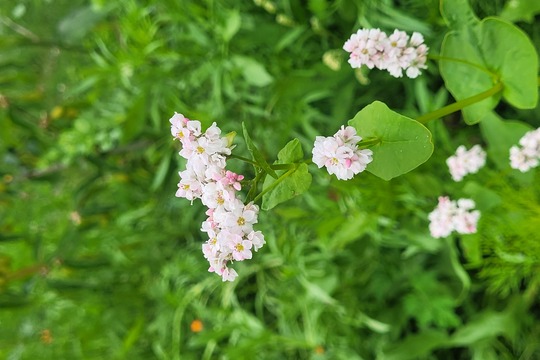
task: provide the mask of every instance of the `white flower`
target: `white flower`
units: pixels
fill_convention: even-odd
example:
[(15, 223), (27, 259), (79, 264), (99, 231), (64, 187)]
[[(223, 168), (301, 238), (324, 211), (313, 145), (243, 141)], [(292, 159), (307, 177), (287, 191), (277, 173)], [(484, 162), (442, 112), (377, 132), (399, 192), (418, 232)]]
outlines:
[[(259, 222), (257, 218), (259, 210), (258, 206), (252, 203), (244, 205), (236, 196), (236, 192), (241, 190), (241, 182), (244, 177), (225, 169), (227, 156), (231, 154), (228, 138), (221, 136), (221, 129), (214, 123), (202, 134), (200, 121), (186, 119), (182, 114), (175, 113), (170, 120), (171, 126), (171, 134), (182, 143), (182, 149), (179, 154), (187, 159), (186, 169), (179, 173), (181, 178), (176, 195), (192, 201), (197, 198), (201, 198), (202, 203), (208, 207), (206, 213), (208, 217), (201, 225), (201, 231), (207, 233), (209, 238), (202, 246), (203, 255), (210, 263), (209, 272), (214, 272), (222, 277), (222, 281), (233, 281), (238, 275), (235, 270), (227, 267), (228, 262), (241, 261), (252, 258), (252, 249), (256, 251), (264, 245), (264, 237), (261, 232), (253, 230), (253, 224)], [(348, 131), (343, 136), (348, 138)]]
[[(253, 224), (257, 223), (258, 208), (254, 207), (249, 204), (245, 206), (241, 205), (237, 205), (227, 212), (218, 220), (221, 226), (228, 229), (232, 232), (239, 233), (250, 233), (253, 229)], [(237, 202), (241, 203), (238, 199)]]
[(469, 234), (476, 233), (477, 229), (477, 224), (480, 217), (480, 211), (474, 210), (475, 204), (473, 200), (467, 199), (460, 199), (456, 202), (451, 200), (447, 197), (440, 196), (438, 206), (427, 216), (430, 221), (429, 227), (431, 235), (436, 238), (440, 238), (449, 236), (453, 230), (461, 234)]
[(181, 114), (175, 112), (173, 116), (169, 121), (171, 124), (171, 133), (174, 138), (181, 139), (184, 137), (185, 127), (189, 119), (186, 118)]
[(338, 179), (345, 180), (349, 180), (357, 174), (365, 170), (368, 163), (372, 161), (372, 151), (367, 149), (358, 149), (357, 143), (363, 138), (358, 136), (354, 127), (349, 126), (345, 128), (342, 126), (340, 130), (332, 137), (317, 136), (312, 151), (312, 161), (320, 168), (325, 167), (330, 174), (335, 174)]
[(238, 275), (236, 271), (234, 269), (230, 269), (226, 267), (222, 270), (222, 279), (224, 282), (227, 281), (234, 281)]
[(528, 132), (520, 139), (519, 143), (522, 147), (516, 146), (512, 146), (510, 149), (510, 164), (512, 168), (520, 170), (522, 172), (526, 172), (540, 164), (540, 128)]
[(266, 243), (264, 237), (264, 236), (261, 231), (252, 231), (247, 235), (247, 239), (251, 241), (253, 245), (253, 250), (257, 251)]
[(229, 246), (232, 250), (232, 256), (234, 260), (241, 261), (247, 259), (252, 259), (252, 254), (251, 250), (253, 246), (252, 242), (243, 238), (242, 236), (237, 235), (232, 237), (230, 241)]
[(345, 42), (343, 49), (350, 53), (348, 61), (353, 68), (358, 68), (364, 65), (371, 69), (375, 67), (381, 70), (387, 70), (393, 77), (402, 77), (404, 69), (407, 76), (411, 78), (415, 78), (421, 74), (421, 69), (427, 68), (426, 64), (428, 47), (423, 43), (424, 39), (420, 33), (414, 32), (410, 38), (405, 32), (396, 29), (390, 36), (378, 29), (360, 29)]
[(439, 201), (438, 206), (427, 216), (430, 221), (429, 227), (431, 235), (436, 238), (446, 237), (449, 236), (454, 229), (453, 218), (453, 214), (455, 207), (448, 197), (439, 197)]
[(202, 187), (200, 182), (195, 173), (189, 170), (186, 170), (179, 173), (181, 179), (178, 185), (178, 189), (176, 193), (176, 197), (182, 197), (188, 200), (192, 201), (197, 198), (200, 198), (202, 194)]
[(470, 150), (467, 151), (465, 146), (461, 145), (457, 149), (455, 154), (447, 159), (446, 162), (453, 180), (458, 182), (462, 180), (465, 175), (472, 173), (476, 173), (485, 165), (486, 157), (485, 151), (478, 145), (473, 146)]

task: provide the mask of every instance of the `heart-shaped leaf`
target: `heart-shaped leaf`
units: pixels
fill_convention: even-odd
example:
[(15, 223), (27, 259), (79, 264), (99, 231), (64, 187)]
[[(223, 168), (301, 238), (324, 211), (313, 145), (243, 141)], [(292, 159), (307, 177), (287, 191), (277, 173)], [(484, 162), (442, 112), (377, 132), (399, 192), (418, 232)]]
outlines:
[[(442, 45), (440, 68), (442, 76), (448, 89), (457, 100), (461, 100), (488, 90), (498, 82), (503, 84), (502, 96), (508, 103), (517, 108), (524, 109), (534, 108), (538, 102), (537, 80), (538, 58), (534, 46), (525, 33), (512, 24), (497, 18), (492, 17), (479, 21), (474, 14), (466, 0), (443, 0), (441, 8), (443, 16), (448, 24), (453, 30), (446, 35)], [(469, 125), (479, 122), (485, 114), (496, 106), (500, 99), (500, 93), (487, 99), (463, 109), (465, 120)]]
[(291, 168), (287, 170), (280, 170), (276, 171), (279, 177), (277, 179), (266, 177), (263, 188), (264, 189), (275, 186), (271, 191), (263, 195), (261, 209), (268, 210), (283, 202), (288, 200), (305, 192), (310, 187), (312, 179), (311, 175), (308, 171), (308, 167), (306, 163), (296, 163), (303, 160), (303, 153), (299, 139), (292, 139), (278, 154), (278, 160), (273, 164), (292, 164)]
[(392, 111), (383, 102), (375, 101), (360, 111), (347, 123), (354, 127), (359, 135), (364, 138), (377, 138), (380, 143), (370, 148), (373, 152), (373, 161), (368, 165), (366, 170), (385, 180), (389, 180), (412, 170), (429, 159), (433, 151), (433, 145), (430, 131), (419, 122)]

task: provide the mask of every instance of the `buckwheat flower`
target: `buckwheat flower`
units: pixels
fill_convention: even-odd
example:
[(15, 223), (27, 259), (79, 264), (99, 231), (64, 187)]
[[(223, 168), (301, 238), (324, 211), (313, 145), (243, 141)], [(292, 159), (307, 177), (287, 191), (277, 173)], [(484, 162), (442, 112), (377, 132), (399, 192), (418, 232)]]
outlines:
[(423, 34), (421, 34), (417, 32), (413, 32), (410, 39), (409, 45), (417, 47), (423, 44), (424, 43), (424, 39), (422, 35)]
[(526, 172), (540, 164), (540, 128), (527, 132), (519, 141), (520, 146), (512, 146), (510, 149), (510, 164), (512, 168), (520, 170), (522, 172)]
[(453, 220), (455, 229), (458, 233), (465, 234), (469, 234), (476, 233), (477, 229), (477, 224), (480, 217), (480, 211), (474, 210), (475, 204), (473, 200), (469, 199), (460, 199), (457, 201), (457, 205)]
[(186, 123), (190, 120), (186, 118), (181, 114), (175, 112), (175, 114), (171, 117), (169, 121), (171, 124), (171, 133), (174, 138), (180, 139), (184, 136), (184, 132), (186, 127)]
[(235, 192), (233, 188), (222, 184), (217, 182), (209, 182), (203, 186), (202, 191), (201, 202), (210, 209), (214, 209), (222, 206), (226, 208), (230, 208), (231, 204), (235, 199)]
[(430, 219), (429, 229), (432, 236), (436, 238), (440, 238), (449, 236), (454, 229), (453, 215), (456, 208), (455, 203), (451, 201), (448, 197), (441, 196), (438, 200), (439, 201), (437, 206), (428, 216), (429, 221)]
[(218, 220), (223, 227), (230, 229), (230, 231), (238, 232), (240, 231), (247, 234), (253, 230), (253, 224), (257, 223), (258, 207), (254, 207), (249, 205), (245, 206), (237, 206), (230, 211), (224, 214), (223, 218)]
[(320, 168), (325, 167), (330, 174), (334, 174), (338, 179), (345, 180), (349, 180), (357, 174), (365, 170), (368, 163), (372, 161), (372, 151), (368, 149), (358, 149), (357, 142), (361, 140), (361, 137), (357, 135), (354, 127), (349, 126), (345, 128), (343, 127), (332, 137), (317, 136), (312, 151), (312, 161)]
[(396, 29), (390, 36), (378, 29), (360, 29), (345, 42), (343, 49), (350, 53), (348, 61), (352, 68), (358, 68), (364, 65), (371, 69), (376, 68), (382, 70), (387, 70), (393, 77), (403, 77), (403, 70), (409, 78), (415, 78), (421, 74), (421, 69), (427, 68), (426, 64), (428, 47), (424, 44), (424, 38), (420, 33), (414, 32), (410, 38), (405, 31), (401, 31)]
[(465, 146), (461, 145), (457, 149), (455, 154), (447, 159), (446, 162), (453, 180), (457, 182), (461, 181), (465, 175), (476, 173), (485, 165), (486, 157), (485, 151), (478, 145), (473, 146), (470, 150), (467, 150)]
[(429, 227), (431, 235), (436, 238), (448, 237), (453, 231), (455, 231), (461, 234), (469, 234), (476, 233), (477, 229), (477, 224), (480, 217), (480, 211), (474, 210), (475, 204), (473, 200), (467, 199), (460, 199), (456, 202), (451, 200), (445, 196), (440, 196), (438, 206), (427, 216), (430, 221)]
[(226, 266), (234, 261), (241, 261), (252, 258), (252, 250), (256, 251), (265, 244), (264, 237), (261, 232), (253, 230), (253, 225), (258, 222), (258, 206), (252, 203), (245, 204), (236, 197), (236, 193), (242, 189), (241, 182), (245, 176), (226, 170), (226, 161), (231, 152), (232, 145), (229, 136), (221, 137), (221, 129), (214, 123), (202, 134), (200, 121), (186, 119), (182, 114), (175, 113), (170, 120), (172, 137), (180, 140), (182, 147), (180, 153), (187, 161), (185, 170), (180, 172), (180, 179), (176, 196), (185, 198), (192, 201), (198, 197), (207, 208), (206, 214), (208, 218), (201, 224), (201, 231), (207, 233), (208, 239), (202, 246), (203, 255), (208, 261), (210, 265), (208, 272), (214, 272), (221, 276), (223, 281), (233, 281), (238, 275), (235, 270)]
[(253, 250), (258, 251), (265, 244), (266, 244), (264, 237), (264, 236), (261, 231), (252, 231), (247, 235), (247, 239), (251, 241), (253, 245)]
[(226, 267), (222, 270), (221, 276), (222, 274), (222, 279), (224, 282), (227, 281), (234, 281), (238, 275), (236, 271), (234, 269), (230, 269)]
[(178, 185), (178, 189), (175, 196), (180, 197), (186, 198), (188, 200), (192, 201), (197, 198), (200, 198), (202, 194), (202, 187), (200, 182), (195, 173), (189, 170), (186, 170), (178, 173), (181, 179)]
[(239, 261), (252, 258), (252, 254), (251, 250), (253, 246), (252, 242), (243, 238), (242, 236), (236, 235), (232, 236), (230, 241), (229, 246), (232, 250), (232, 256), (234, 260)]
[(390, 57), (395, 57), (395, 58), (399, 57), (408, 44), (409, 36), (403, 31), (395, 29), (393, 33), (388, 37), (388, 41), (386, 42), (386, 46), (384, 50)]
[(343, 145), (347, 143), (352, 145), (356, 145), (362, 138), (358, 136), (355, 128), (351, 126), (346, 127), (342, 125), (340, 129), (334, 136), (334, 137), (338, 142), (339, 145)]

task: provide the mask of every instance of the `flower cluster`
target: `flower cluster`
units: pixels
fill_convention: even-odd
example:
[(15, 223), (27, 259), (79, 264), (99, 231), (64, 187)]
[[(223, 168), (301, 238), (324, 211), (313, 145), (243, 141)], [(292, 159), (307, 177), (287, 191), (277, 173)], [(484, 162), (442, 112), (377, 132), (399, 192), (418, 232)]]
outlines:
[(510, 164), (512, 168), (520, 170), (522, 172), (526, 172), (533, 168), (538, 166), (540, 162), (540, 128), (527, 132), (519, 141), (520, 146), (512, 146), (510, 149)]
[(319, 168), (326, 167), (329, 174), (335, 174), (338, 179), (345, 180), (349, 180), (355, 175), (365, 170), (367, 164), (372, 161), (372, 151), (368, 149), (359, 149), (357, 143), (363, 139), (358, 136), (354, 127), (351, 126), (343, 127), (332, 137), (317, 136), (314, 145), (312, 152), (313, 156), (312, 160)]
[(424, 37), (419, 32), (414, 32), (410, 37), (403, 31), (396, 30), (389, 36), (384, 32), (379, 29), (360, 29), (345, 42), (343, 49), (351, 54), (348, 61), (353, 68), (358, 68), (365, 64), (370, 69), (376, 68), (382, 70), (387, 70), (393, 77), (402, 77), (404, 69), (408, 78), (415, 78), (421, 74), (421, 69), (427, 69), (426, 63), (428, 48), (424, 43)]
[(176, 196), (185, 198), (189, 200), (199, 199), (208, 209), (206, 213), (208, 217), (202, 224), (201, 231), (208, 233), (209, 240), (202, 245), (203, 254), (210, 264), (209, 272), (214, 272), (222, 277), (223, 281), (233, 281), (237, 276), (237, 272), (227, 266), (229, 262), (251, 259), (252, 255), (252, 250), (256, 251), (266, 244), (262, 232), (253, 230), (253, 224), (257, 223), (259, 208), (254, 203), (245, 204), (236, 197), (236, 193), (241, 190), (241, 182), (244, 177), (225, 169), (227, 156), (232, 153), (226, 137), (222, 137), (220, 128), (214, 122), (203, 134), (200, 121), (186, 119), (182, 114), (175, 113), (170, 120), (172, 136), (181, 141), (182, 149), (179, 154), (187, 160), (186, 170), (179, 172), (180, 180)]
[(430, 221), (429, 227), (431, 235), (436, 238), (440, 238), (449, 236), (453, 230), (461, 234), (469, 234), (476, 233), (478, 221), (480, 217), (480, 211), (474, 210), (475, 204), (473, 200), (467, 199), (460, 199), (456, 201), (450, 200), (448, 197), (442, 196), (438, 198), (439, 202), (436, 208), (430, 213), (428, 217)]
[(457, 149), (455, 154), (447, 159), (446, 162), (449, 168), (450, 173), (454, 181), (458, 182), (462, 180), (465, 175), (472, 173), (476, 173), (485, 165), (486, 159), (486, 152), (478, 145), (473, 146), (470, 150), (467, 150), (465, 146), (461, 145)]

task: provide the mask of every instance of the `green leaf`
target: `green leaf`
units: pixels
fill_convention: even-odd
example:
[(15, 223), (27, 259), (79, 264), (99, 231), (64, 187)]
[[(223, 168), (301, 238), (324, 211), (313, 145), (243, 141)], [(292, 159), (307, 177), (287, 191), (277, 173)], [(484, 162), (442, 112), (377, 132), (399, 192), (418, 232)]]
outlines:
[(223, 38), (227, 43), (233, 38), (240, 28), (242, 19), (239, 10), (230, 10), (226, 18), (227, 19), (222, 33)]
[(285, 145), (285, 147), (280, 150), (278, 154), (278, 160), (281, 164), (298, 162), (303, 160), (304, 155), (299, 140), (295, 138)]
[(479, 20), (474, 13), (471, 8), (468, 0), (441, 0), (441, 14), (446, 22), (450, 28), (454, 29), (458, 29), (470, 26), (475, 25), (479, 22)]
[(463, 187), (463, 191), (471, 198), (475, 201), (476, 208), (482, 212), (487, 211), (500, 204), (501, 204), (502, 200), (500, 196), (496, 192), (485, 187), (475, 182), (470, 181)]
[(540, 13), (540, 2), (537, 0), (513, 0), (507, 2), (504, 8), (500, 14), (500, 17), (506, 20), (511, 22), (520, 21), (525, 21), (531, 24), (534, 20), (534, 16)]
[(72, 12), (60, 21), (58, 25), (58, 32), (60, 36), (65, 42), (72, 43), (76, 43), (83, 39), (96, 25), (100, 21), (106, 16), (109, 10), (105, 8), (98, 11), (91, 6), (85, 6), (77, 9)]
[(243, 121), (242, 125), (244, 137), (248, 149), (252, 155), (253, 159), (257, 164), (259, 166), (268, 174), (275, 178), (278, 177), (276, 173), (269, 165), (266, 161), (263, 155), (256, 146), (251, 139), (248, 132), (244, 122)]
[(458, 251), (451, 237), (445, 239), (448, 249), (449, 259), (451, 267), (462, 286), (457, 302), (459, 303), (464, 300), (468, 293), (470, 289), (471, 285), (471, 280), (468, 274), (463, 267), (460, 261)]
[(377, 357), (377, 360), (403, 360), (424, 358), (431, 353), (431, 351), (439, 347), (446, 345), (448, 341), (448, 336), (443, 332), (433, 330), (429, 330), (416, 335), (409, 336), (402, 341), (392, 346)]
[(273, 82), (273, 78), (267, 71), (264, 66), (252, 58), (238, 55), (233, 57), (232, 61), (241, 71), (244, 78), (247, 83), (259, 87), (263, 87), (268, 85)]
[(155, 172), (155, 175), (151, 185), (150, 188), (153, 191), (157, 190), (163, 183), (165, 179), (169, 169), (171, 160), (171, 156), (172, 152), (167, 152), (161, 161)]
[[(472, 12), (466, 0), (453, 1), (443, 0), (441, 8), (445, 20), (453, 30), (446, 35), (442, 45), (441, 54), (443, 58), (458, 59), (458, 61), (442, 59), (440, 63), (441, 74), (448, 89), (458, 101), (485, 91), (493, 87), (496, 82), (500, 81), (503, 85), (502, 97), (511, 105), (520, 109), (535, 108), (538, 99), (537, 82), (538, 59), (534, 46), (525, 33), (512, 24), (497, 18), (487, 18), (479, 22)], [(465, 108), (463, 112), (466, 123), (471, 124), (479, 122), (485, 114), (496, 106), (500, 99), (500, 93), (485, 100)]]
[(382, 102), (376, 101), (359, 111), (348, 123), (356, 129), (358, 134), (364, 138), (374, 137), (380, 140), (378, 144), (370, 148), (373, 152), (373, 161), (367, 167), (368, 171), (385, 180), (389, 180), (412, 170), (428, 160), (433, 151), (433, 144), (431, 140), (431, 134), (428, 129), (418, 122), (395, 112), (391, 110)]
[(450, 341), (454, 346), (467, 346), (486, 338), (494, 338), (500, 335), (505, 335), (510, 337), (517, 325), (517, 320), (514, 319), (514, 315), (510, 310), (505, 312), (485, 311), (475, 320), (458, 329), (453, 335)]
[[(263, 188), (264, 189), (274, 185), (275, 187), (267, 193), (263, 195), (261, 209), (268, 210), (279, 204), (303, 193), (309, 189), (312, 179), (311, 175), (308, 171), (308, 167), (306, 163), (294, 164), (294, 167), (288, 170), (278, 170), (277, 172), (280, 178), (276, 179), (266, 177)], [(291, 164), (303, 160), (303, 153), (299, 139), (292, 139), (278, 154), (278, 160), (273, 164)]]

